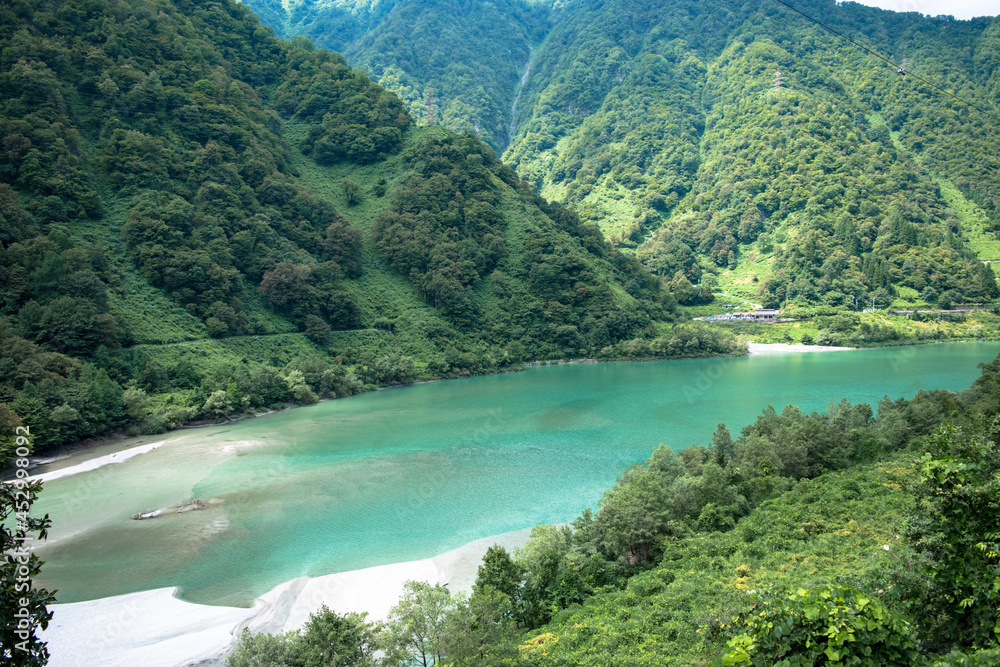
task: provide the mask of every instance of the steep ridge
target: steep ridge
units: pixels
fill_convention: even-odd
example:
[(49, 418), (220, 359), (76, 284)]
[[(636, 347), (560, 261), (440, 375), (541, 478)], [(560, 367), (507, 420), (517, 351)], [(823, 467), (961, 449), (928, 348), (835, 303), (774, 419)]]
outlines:
[(541, 39), (547, 29), (549, 2), (528, 2), (509, 0), (487, 3), (438, 0), (432, 2), (390, 1), (377, 3), (300, 1), (287, 4), (287, 8), (270, 0), (249, 0), (246, 4), (280, 35), (307, 37), (318, 46), (343, 53), (354, 66), (365, 69), (376, 81), (402, 98), (410, 114), (419, 122), (425, 122), (432, 106), (435, 122), (454, 130), (472, 132), (499, 153), (509, 144), (508, 128), (513, 124), (510, 114), (520, 73), (533, 45)]

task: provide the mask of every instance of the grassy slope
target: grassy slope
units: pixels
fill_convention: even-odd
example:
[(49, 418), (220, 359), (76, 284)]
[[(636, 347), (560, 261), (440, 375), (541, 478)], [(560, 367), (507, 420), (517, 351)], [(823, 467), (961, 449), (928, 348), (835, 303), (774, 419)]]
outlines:
[[(986, 229), (988, 217), (982, 208), (968, 199), (944, 176), (931, 173), (930, 178), (940, 187), (941, 195), (956, 215), (961, 225), (963, 242), (982, 260), (1000, 259), (1000, 240)], [(889, 134), (897, 151), (908, 151), (896, 131)], [(878, 114), (868, 117), (875, 123), (885, 125), (885, 121)], [(921, 155), (910, 153), (915, 160), (922, 164)]]
[[(362, 312), (362, 321), (369, 327), (378, 317), (393, 320), (398, 326), (393, 342), (408, 354), (423, 357), (432, 352), (434, 347), (418, 333), (431, 326), (450, 327), (450, 323), (422, 300), (412, 284), (386, 265), (379, 257), (370, 239), (369, 231), (375, 215), (389, 206), (393, 193), (404, 177), (401, 153), (434, 133), (446, 134), (441, 128), (412, 128), (406, 132), (402, 149), (399, 153), (372, 165), (343, 164), (325, 167), (295, 151), (293, 164), (300, 174), (299, 182), (311, 192), (333, 203), (352, 225), (364, 232), (363, 273), (361, 278), (343, 281), (344, 287), (355, 299)], [(371, 336), (355, 333), (340, 333), (331, 338), (334, 348), (371, 343)], [(340, 188), (343, 179), (353, 180), (361, 186), (363, 197), (360, 203), (350, 207)], [(290, 143), (296, 145), (306, 133), (306, 127), (290, 127), (287, 134)], [(372, 192), (382, 178), (386, 181), (387, 189), (383, 197), (378, 197)], [(378, 340), (384, 339), (384, 334), (376, 333)]]

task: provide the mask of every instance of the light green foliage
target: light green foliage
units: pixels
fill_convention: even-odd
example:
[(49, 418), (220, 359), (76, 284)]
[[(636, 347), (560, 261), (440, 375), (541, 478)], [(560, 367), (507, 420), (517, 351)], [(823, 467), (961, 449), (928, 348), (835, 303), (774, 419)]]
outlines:
[(203, 408), (204, 411), (216, 418), (225, 416), (231, 412), (233, 408), (230, 398), (226, 391), (221, 389), (215, 391), (207, 398)]
[(809, 590), (801, 588), (791, 592), (769, 596), (759, 593), (751, 609), (741, 621), (747, 632), (729, 641), (732, 651), (712, 662), (719, 667), (746, 664), (760, 667), (829, 664), (882, 666), (887, 665), (909, 666), (919, 660), (910, 623), (890, 610), (878, 599), (865, 595), (852, 586), (829, 585)]
[[(940, 659), (923, 624), (947, 622), (958, 599), (952, 583), (928, 585), (927, 576), (915, 565), (931, 546), (948, 542), (926, 528), (919, 533), (932, 538), (916, 542), (905, 539), (906, 526), (928, 525), (928, 508), (911, 517), (913, 499), (904, 487), (919, 475), (914, 462), (900, 451), (917, 449), (946, 421), (975, 424), (979, 414), (997, 413), (997, 362), (992, 362), (969, 390), (958, 394), (944, 391), (921, 392), (911, 400), (882, 400), (877, 418), (867, 404), (831, 403), (825, 413), (807, 415), (790, 406), (779, 412), (769, 408), (735, 439), (721, 425), (712, 437), (712, 448), (692, 447), (677, 454), (662, 446), (642, 466), (632, 467), (604, 497), (596, 515), (587, 510), (569, 529), (535, 528), (530, 543), (516, 555), (525, 568), (520, 664), (530, 666), (705, 664), (722, 656), (752, 664), (827, 664), (885, 664), (921, 664), (916, 648), (930, 651), (929, 662)], [(943, 569), (975, 565), (964, 584), (987, 596), (994, 585), (989, 547), (965, 559), (923, 557)], [(951, 538), (971, 550), (983, 539), (973, 536), (995, 520), (992, 507), (967, 509)], [(990, 647), (990, 641), (976, 637), (976, 628), (993, 631), (993, 605), (973, 603), (982, 624), (948, 625), (955, 643)], [(988, 664), (990, 652), (955, 651), (941, 664)], [(928, 613), (936, 589), (946, 612)], [(950, 502), (945, 495), (931, 495), (935, 503)], [(947, 531), (948, 522), (939, 521), (934, 530)]]
[(290, 667), (290, 661), (292, 654), (292, 643), (291, 636), (262, 633), (254, 634), (245, 628), (240, 635), (234, 649), (226, 656), (225, 663), (228, 667)]
[(983, 649), (979, 650), (972, 650), (967, 652), (959, 651), (954, 651), (942, 657), (935, 660), (931, 664), (935, 667), (985, 667), (989, 665), (993, 665), (1000, 661), (1000, 649)]
[[(557, 641), (548, 643), (544, 653), (528, 652), (519, 664), (532, 666), (705, 664), (730, 649), (725, 642), (743, 631), (733, 620), (748, 609), (749, 591), (823, 586), (833, 577), (874, 597), (890, 588), (893, 575), (912, 555), (896, 537), (909, 505), (907, 495), (897, 488), (900, 479), (913, 471), (896, 462), (885, 466), (834, 473), (798, 483), (757, 508), (731, 531), (694, 531), (668, 542), (656, 565), (586, 599), (582, 604), (556, 613), (550, 624), (524, 632), (526, 642), (550, 633)], [(891, 543), (892, 551), (882, 549)]]
[(421, 664), (425, 667), (436, 664), (449, 654), (449, 619), (454, 614), (455, 602), (446, 587), (417, 581), (409, 581), (404, 584), (404, 592), (398, 603), (391, 609), (388, 617), (385, 643), (387, 665)]

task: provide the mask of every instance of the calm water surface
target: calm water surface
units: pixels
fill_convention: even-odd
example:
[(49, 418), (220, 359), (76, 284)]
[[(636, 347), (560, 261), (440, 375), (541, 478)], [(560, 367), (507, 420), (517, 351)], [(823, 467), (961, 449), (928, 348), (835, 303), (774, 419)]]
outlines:
[[(568, 521), (595, 504), (624, 468), (644, 460), (660, 442), (677, 449), (709, 442), (717, 423), (724, 421), (735, 434), (767, 407), (792, 403), (808, 411), (824, 409), (833, 399), (874, 403), (884, 397), (912, 397), (919, 389), (964, 389), (978, 374), (977, 365), (1000, 354), (1000, 343), (966, 343), (844, 352), (755, 356), (736, 359), (569, 365), (533, 368), (521, 373), (425, 384), (362, 395), (283, 412), (226, 426), (177, 432), (160, 437), (169, 444), (122, 463), (48, 482), (35, 510), (49, 513), (54, 521), (48, 545), (38, 552), (46, 562), (39, 584), (58, 589), (58, 600), (68, 602), (167, 586), (180, 586), (183, 598), (200, 603), (245, 605), (277, 584), (306, 574), (311, 576), (427, 557), (479, 538), (543, 523)], [(206, 509), (136, 522), (129, 518), (138, 512), (181, 504), (195, 498), (209, 501)]]

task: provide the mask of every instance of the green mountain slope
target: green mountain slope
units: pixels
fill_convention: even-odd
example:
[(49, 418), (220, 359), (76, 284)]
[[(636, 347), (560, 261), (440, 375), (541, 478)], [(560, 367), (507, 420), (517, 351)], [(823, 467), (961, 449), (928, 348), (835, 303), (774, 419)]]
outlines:
[[(517, 105), (511, 110), (511, 142), (498, 141), (494, 129), (482, 134), (543, 197), (566, 203), (619, 247), (634, 249), (648, 268), (672, 279), (681, 265), (687, 280), (719, 287), (771, 305), (855, 308), (857, 304), (931, 305), (995, 300), (995, 277), (975, 259), (994, 259), (1000, 214), (996, 185), (998, 19), (962, 21), (888, 12), (857, 5), (804, 0), (796, 5), (834, 29), (898, 62), (906, 56), (912, 76), (900, 78), (893, 68), (777, 3), (582, 1), (550, 6), (528, 5), (504, 15), (518, 27), (489, 32), (498, 22), (464, 6), (419, 2), (399, 3), (363, 37), (342, 44), (349, 60), (365, 66), (418, 107), (431, 80), (447, 105), (460, 98), (459, 112), (437, 120), (464, 129), (475, 119), (494, 115), (499, 97), (491, 92), (477, 103), (456, 93), (467, 72), (487, 67), (506, 76)], [(495, 62), (498, 53), (521, 53), (532, 46), (528, 70)], [(465, 37), (479, 39), (479, 51), (470, 53), (465, 39), (450, 39), (455, 25)], [(407, 76), (385, 76), (383, 53)], [(440, 40), (424, 32), (427, 25), (443, 26)], [(780, 91), (774, 86), (778, 69), (783, 76)], [(512, 79), (525, 72), (522, 85)]]
[(639, 262), (610, 249), (596, 228), (582, 224), (575, 214), (536, 195), (478, 139), (439, 128), (415, 128), (402, 101), (329, 52), (316, 50), (306, 41), (280, 42), (242, 4), (183, 0), (155, 5), (131, 2), (30, 2), (2, 8), (0, 223), (2, 291), (0, 395), (6, 421), (30, 421), (47, 447), (123, 428), (151, 432), (196, 419), (214, 419), (396, 382), (501, 370), (531, 359), (718, 354), (736, 349), (732, 337), (673, 326), (677, 302)]
[(303, 0), (285, 5), (267, 0), (249, 0), (246, 4), (280, 35), (307, 37), (318, 46), (343, 53), (353, 65), (364, 69), (380, 84), (399, 95), (416, 121), (425, 123), (432, 112), (435, 122), (457, 131), (472, 132), (500, 154), (511, 142), (514, 129), (512, 119), (519, 83), (529, 63), (532, 45), (538, 43), (554, 17), (549, 14), (550, 2), (527, 2), (512, 0), (486, 3), (451, 0), (387, 2), (374, 3)]

